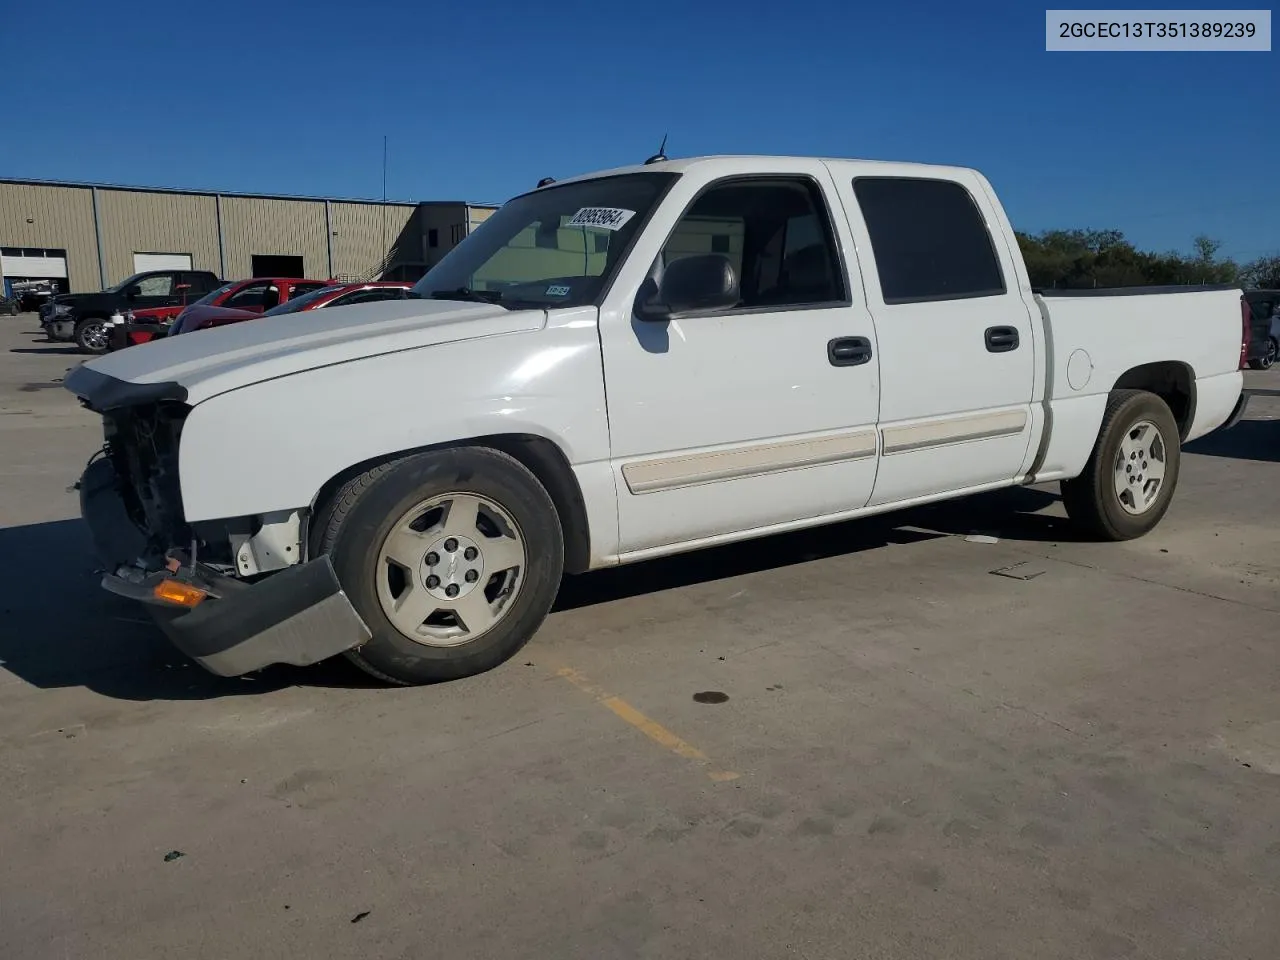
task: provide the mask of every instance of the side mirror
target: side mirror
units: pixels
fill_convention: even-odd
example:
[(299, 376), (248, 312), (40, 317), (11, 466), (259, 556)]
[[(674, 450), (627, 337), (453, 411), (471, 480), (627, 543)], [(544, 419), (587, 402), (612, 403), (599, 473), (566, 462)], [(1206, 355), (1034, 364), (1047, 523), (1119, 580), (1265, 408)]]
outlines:
[(660, 283), (648, 279), (642, 287), (637, 302), (636, 313), (642, 320), (661, 321), (669, 319), (671, 315), (684, 312), (723, 309), (736, 305), (740, 299), (739, 279), (730, 261), (721, 254), (703, 254), (678, 259), (665, 266)]
[(131, 285), (126, 292), (126, 297), (131, 300), (141, 296), (142, 291), (140, 285)]

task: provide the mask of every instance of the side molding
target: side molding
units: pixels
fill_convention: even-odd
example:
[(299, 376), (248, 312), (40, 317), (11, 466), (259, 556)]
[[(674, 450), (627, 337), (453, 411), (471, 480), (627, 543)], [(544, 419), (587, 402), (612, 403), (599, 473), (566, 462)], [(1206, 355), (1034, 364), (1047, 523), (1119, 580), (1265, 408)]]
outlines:
[(936, 420), (907, 426), (888, 427), (883, 429), (884, 445), (883, 454), (887, 456), (938, 446), (1019, 434), (1026, 428), (1028, 418), (1026, 410), (1019, 409), (939, 421)]
[(877, 450), (876, 431), (869, 427), (852, 432), (819, 438), (740, 446), (732, 448), (665, 458), (634, 461), (621, 466), (622, 473), (631, 494), (650, 493), (701, 484), (785, 471), (838, 462), (874, 458)]

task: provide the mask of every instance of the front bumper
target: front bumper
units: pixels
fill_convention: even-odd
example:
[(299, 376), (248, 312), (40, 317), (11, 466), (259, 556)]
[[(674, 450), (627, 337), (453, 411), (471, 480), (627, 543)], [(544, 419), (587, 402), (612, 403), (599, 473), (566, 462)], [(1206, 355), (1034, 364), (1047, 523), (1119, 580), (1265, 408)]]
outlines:
[[(369, 630), (346, 596), (327, 555), (274, 573), (253, 584), (226, 577), (204, 564), (185, 561), (173, 568), (147, 569), (137, 562), (146, 549), (146, 538), (129, 518), (111, 460), (104, 458), (91, 462), (80, 481), (81, 512), (90, 529), (98, 556), (107, 569), (101, 584), (107, 591), (144, 603), (174, 646), (214, 674), (234, 677), (277, 663), (308, 665), (361, 645), (370, 638)], [(197, 589), (208, 597), (190, 609), (157, 598), (157, 587), (172, 581)]]
[(64, 317), (41, 319), (41, 325), (49, 339), (59, 341), (70, 341), (74, 338), (75, 319)]
[(169, 326), (165, 324), (148, 322), (127, 322), (113, 324), (109, 334), (109, 349), (118, 350), (129, 346), (141, 344), (167, 335)]

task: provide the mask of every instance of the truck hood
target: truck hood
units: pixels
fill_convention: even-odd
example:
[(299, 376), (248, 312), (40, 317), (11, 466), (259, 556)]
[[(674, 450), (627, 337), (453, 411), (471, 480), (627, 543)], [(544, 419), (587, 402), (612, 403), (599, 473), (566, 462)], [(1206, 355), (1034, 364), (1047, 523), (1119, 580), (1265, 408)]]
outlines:
[(56, 305), (72, 307), (97, 306), (123, 302), (123, 298), (103, 291), (94, 292), (67, 294), (59, 294), (49, 299)]
[(541, 310), (510, 311), (493, 304), (429, 300), (395, 300), (276, 316), (261, 322), (240, 323), (157, 340), (85, 363), (68, 373), (63, 385), (99, 412), (150, 400), (174, 399), (194, 405), (213, 396), (248, 385), (320, 367), (449, 342), (538, 330), (545, 324), (546, 314)]

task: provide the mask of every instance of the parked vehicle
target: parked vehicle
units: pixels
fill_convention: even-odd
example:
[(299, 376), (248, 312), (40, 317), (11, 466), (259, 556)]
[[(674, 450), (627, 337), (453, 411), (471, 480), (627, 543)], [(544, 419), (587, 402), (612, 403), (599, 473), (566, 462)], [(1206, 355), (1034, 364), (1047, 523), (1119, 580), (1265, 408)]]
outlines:
[(287, 301), (260, 312), (234, 308), (230, 303), (224, 306), (209, 305), (188, 310), (172, 328), (170, 332), (175, 335), (251, 320), (259, 316), (270, 317), (290, 313), (393, 299), (404, 299), (412, 285), (407, 282), (375, 282), (319, 284), (307, 281), (311, 288), (300, 296), (296, 287)]
[(306, 293), (326, 287), (326, 281), (285, 278), (254, 278), (224, 284), (188, 306), (169, 306), (132, 311), (133, 317), (120, 316), (111, 318), (109, 329), (110, 349), (114, 350), (149, 341), (159, 336), (165, 336), (177, 327), (178, 322), (200, 322), (194, 318), (212, 315), (223, 309), (233, 309), (236, 316), (255, 316)]
[(14, 299), (18, 301), (21, 312), (38, 312), (42, 305), (58, 293), (57, 281), (51, 279), (20, 280), (11, 284), (11, 291)]
[(0, 315), (15, 316), (21, 312), (21, 308), (20, 301), (16, 298), (12, 298), (0, 296)]
[(968, 169), (907, 164), (744, 157), (665, 161), (548, 184), (507, 203), (414, 285), (413, 298), (234, 326), (97, 359), (70, 371), (64, 385), (104, 418), (106, 446), (80, 479), (81, 505), (106, 572), (102, 586), (151, 608), (177, 646), (216, 674), (240, 674), (276, 662), (304, 664), (340, 653), (387, 682), (410, 684), (472, 675), (505, 661), (532, 636), (549, 610), (564, 572), (575, 573), (1010, 486), (1059, 480), (1069, 515), (1089, 536), (1116, 541), (1145, 535), (1167, 511), (1179, 476), (1180, 446), (1241, 416), (1245, 334), (1241, 291), (1224, 287), (1034, 294), (1010, 224), (986, 178)]
[(1244, 294), (1252, 315), (1248, 354), (1249, 366), (1256, 370), (1265, 370), (1270, 368), (1280, 356), (1280, 290), (1250, 290)]
[(212, 272), (193, 270), (155, 270), (132, 275), (114, 286), (97, 293), (59, 294), (40, 307), (40, 322), (50, 340), (75, 342), (85, 353), (105, 353), (109, 346), (107, 322), (115, 313), (123, 316), (124, 311), (172, 307), (180, 308), (186, 303), (204, 296), (224, 284)]

